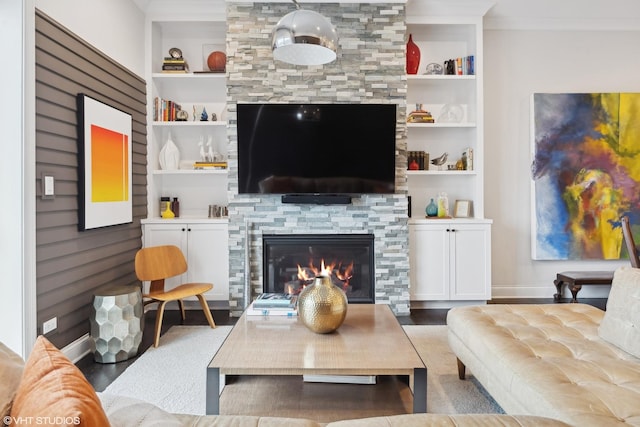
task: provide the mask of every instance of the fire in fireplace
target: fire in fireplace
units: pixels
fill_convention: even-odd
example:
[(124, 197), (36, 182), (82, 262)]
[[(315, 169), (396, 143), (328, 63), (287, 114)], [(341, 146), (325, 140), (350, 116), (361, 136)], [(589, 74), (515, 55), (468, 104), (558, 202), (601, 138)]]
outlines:
[(375, 298), (373, 234), (333, 234), (327, 235), (299, 234), (297, 235), (263, 235), (263, 292), (280, 292), (296, 294), (301, 292), (307, 284), (311, 284), (315, 277), (322, 272), (328, 273), (334, 284), (344, 290), (350, 303), (373, 303)]

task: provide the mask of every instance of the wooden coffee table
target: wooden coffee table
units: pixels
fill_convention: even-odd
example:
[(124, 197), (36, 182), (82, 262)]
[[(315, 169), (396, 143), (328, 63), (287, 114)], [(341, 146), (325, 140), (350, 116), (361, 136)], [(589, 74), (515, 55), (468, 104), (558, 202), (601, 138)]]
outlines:
[(317, 334), (306, 328), (298, 318), (286, 318), (279, 316), (263, 317), (242, 315), (207, 367), (206, 398), (206, 414), (220, 414), (220, 375), (317, 375), (350, 376), (398, 375), (413, 379), (413, 409), (415, 413), (426, 412), (427, 368), (387, 304), (349, 304), (345, 321), (338, 330), (330, 334)]

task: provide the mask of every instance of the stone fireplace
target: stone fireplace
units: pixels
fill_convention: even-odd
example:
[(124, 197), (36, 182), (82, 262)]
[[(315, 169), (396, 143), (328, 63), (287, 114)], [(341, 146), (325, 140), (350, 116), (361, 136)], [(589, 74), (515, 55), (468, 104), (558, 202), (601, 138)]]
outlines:
[(333, 283), (344, 291), (350, 303), (375, 303), (374, 260), (374, 236), (370, 234), (318, 235), (301, 234), (297, 235), (263, 235), (263, 292), (281, 292), (293, 294), (299, 294), (321, 271), (328, 272)]
[[(271, 30), (280, 18), (291, 11), (291, 4), (269, 3), (241, 3), (227, 2), (227, 111), (229, 222), (229, 302), (232, 316), (239, 316), (256, 295), (263, 292), (265, 279), (263, 241), (271, 235), (336, 235), (365, 234), (373, 236), (372, 299), (376, 304), (388, 304), (396, 315), (409, 315), (409, 248), (407, 207), (406, 142), (405, 3), (316, 3), (308, 6), (330, 19), (339, 34), (338, 58), (334, 62), (320, 66), (295, 66), (275, 61), (271, 52)], [(237, 103), (290, 103), (391, 103), (397, 105), (396, 140), (396, 178), (394, 194), (354, 195), (349, 205), (330, 205), (284, 204), (278, 195), (238, 194)], [(365, 150), (367, 141), (355, 141)], [(327, 158), (315, 160), (330, 161), (332, 153), (327, 153)]]

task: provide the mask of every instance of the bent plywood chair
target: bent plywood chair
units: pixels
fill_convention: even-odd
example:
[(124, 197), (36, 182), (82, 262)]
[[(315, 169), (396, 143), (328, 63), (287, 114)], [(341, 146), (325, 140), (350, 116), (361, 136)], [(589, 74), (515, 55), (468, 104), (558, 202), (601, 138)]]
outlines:
[(640, 256), (632, 234), (631, 229), (629, 218), (625, 216), (621, 218), (623, 234), (632, 267), (636, 268), (640, 268)]
[(210, 327), (215, 328), (215, 324), (213, 318), (203, 294), (212, 289), (214, 284), (208, 283), (185, 283), (171, 289), (165, 290), (165, 279), (177, 276), (186, 272), (188, 267), (186, 260), (182, 252), (176, 245), (163, 245), (143, 248), (136, 253), (135, 260), (135, 271), (139, 280), (150, 282), (149, 292), (142, 296), (147, 299), (144, 304), (158, 303), (155, 328), (154, 347), (158, 347), (165, 305), (171, 301), (177, 301), (180, 307), (182, 320), (185, 320), (184, 298), (195, 296), (199, 300)]

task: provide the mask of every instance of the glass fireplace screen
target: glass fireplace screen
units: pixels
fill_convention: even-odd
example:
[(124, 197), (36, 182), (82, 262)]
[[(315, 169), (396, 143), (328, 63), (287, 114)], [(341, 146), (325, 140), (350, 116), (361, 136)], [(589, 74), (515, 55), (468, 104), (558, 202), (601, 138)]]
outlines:
[(311, 283), (317, 274), (322, 270), (328, 271), (334, 284), (344, 290), (350, 303), (374, 303), (374, 236), (369, 234), (323, 235), (303, 234), (305, 235), (263, 235), (263, 292), (281, 292), (295, 294), (300, 293), (305, 286)]

